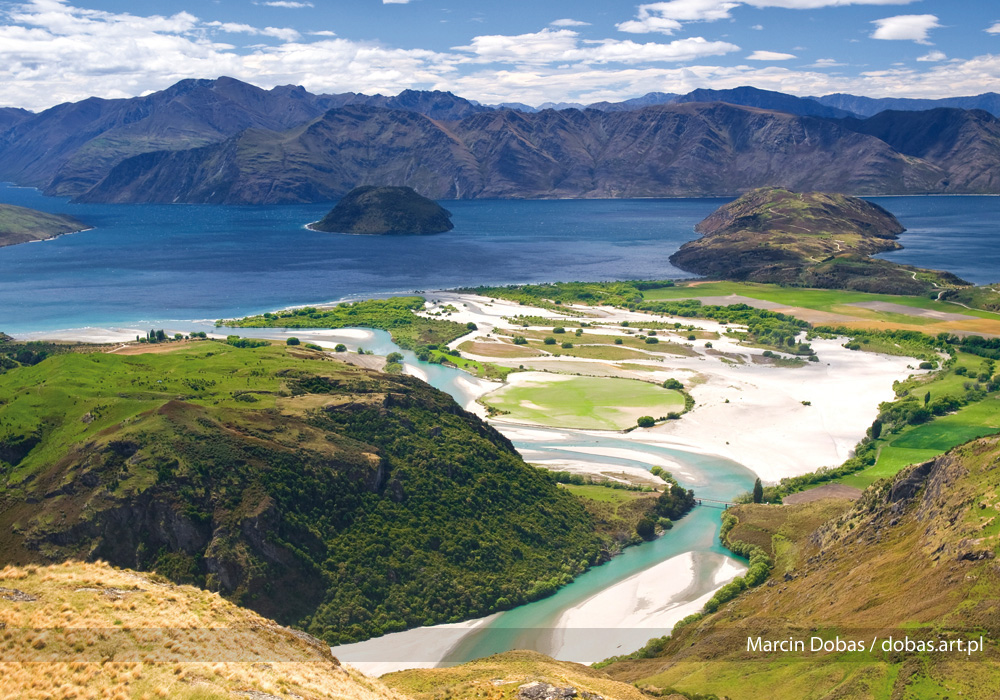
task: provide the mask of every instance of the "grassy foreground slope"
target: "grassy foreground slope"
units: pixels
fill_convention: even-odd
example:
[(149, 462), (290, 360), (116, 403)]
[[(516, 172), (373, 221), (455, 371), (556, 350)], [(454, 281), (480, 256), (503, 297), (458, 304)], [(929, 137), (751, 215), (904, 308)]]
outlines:
[(0, 627), (3, 631), (0, 664), (0, 697), (13, 700), (87, 699), (141, 700), (159, 698), (178, 700), (278, 700), (290, 697), (311, 700), (422, 700), (444, 696), (457, 700), (515, 698), (522, 686), (533, 684), (575, 690), (579, 698), (595, 692), (607, 700), (641, 700), (644, 696), (635, 687), (578, 664), (556, 661), (532, 652), (511, 652), (454, 668), (410, 671), (375, 680), (339, 663), (325, 643), (229, 603), (216, 594), (185, 585), (176, 585), (160, 576), (113, 568), (103, 563), (68, 562), (52, 566), (8, 566), (0, 571)]
[(45, 240), (61, 235), (86, 229), (87, 225), (70, 216), (52, 214), (14, 205), (0, 204), (0, 247), (28, 242)]
[[(680, 628), (655, 658), (620, 661), (605, 668), (613, 677), (646, 686), (739, 699), (765, 697), (806, 699), (833, 698), (992, 698), (1000, 684), (1000, 656), (996, 647), (1000, 634), (1000, 573), (995, 558), (1000, 549), (1000, 438), (981, 438), (869, 488), (858, 502), (815, 530), (828, 506), (820, 502), (799, 506), (741, 506), (731, 536), (769, 549), (775, 561), (770, 580), (727, 603), (715, 613)], [(873, 653), (811, 653), (754, 652), (747, 649), (747, 637), (807, 639), (816, 634), (824, 639), (899, 639), (908, 634), (912, 639), (986, 639), (986, 651), (969, 661), (965, 652), (882, 652), (879, 644)]]
[(247, 348), (205, 341), (164, 353), (123, 356), (100, 353), (58, 355), (33, 366), (15, 367), (0, 377), (0, 556), (10, 564), (100, 558), (120, 566), (157, 571), (176, 581), (205, 586), (285, 624), (295, 624), (332, 643), (355, 640), (399, 629), (481, 615), (548, 594), (602, 557), (602, 543), (582, 505), (540, 471), (525, 464), (502, 435), (459, 407), (449, 396), (411, 377), (382, 374), (334, 362), (321, 352), (282, 346)]
[(8, 566), (0, 571), (0, 625), (4, 630), (4, 650), (0, 665), (0, 697), (16, 700), (40, 700), (54, 698), (170, 698), (176, 700), (228, 700), (235, 697), (268, 698), (288, 697), (357, 700), (405, 700), (404, 696), (336, 661), (326, 644), (229, 603), (214, 593), (171, 583), (162, 577), (115, 569), (103, 563), (68, 562), (59, 566)]

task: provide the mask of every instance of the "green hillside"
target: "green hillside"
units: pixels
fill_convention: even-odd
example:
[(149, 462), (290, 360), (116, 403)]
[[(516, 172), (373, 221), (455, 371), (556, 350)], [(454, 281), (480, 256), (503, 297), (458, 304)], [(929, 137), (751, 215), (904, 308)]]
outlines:
[(61, 235), (87, 229), (87, 225), (72, 217), (65, 215), (57, 215), (8, 204), (0, 204), (0, 247), (53, 238)]
[(337, 644), (408, 627), (481, 615), (547, 594), (602, 557), (602, 543), (580, 501), (554, 484), (544, 472), (525, 464), (504, 437), (435, 389), (409, 376), (381, 374), (335, 362), (321, 352), (271, 345), (250, 349), (204, 340), (172, 351), (125, 356), (95, 352), (56, 355), (32, 366), (13, 367), (0, 378), (0, 556), (9, 563), (61, 561), (67, 558), (99, 559), (219, 590), (232, 600)]
[[(1000, 615), (1000, 570), (994, 560), (1000, 549), (1000, 439), (995, 437), (976, 440), (870, 487), (857, 503), (822, 501), (796, 506), (745, 505), (733, 510), (727, 542), (732, 548), (762, 547), (774, 563), (769, 579), (719, 607), (718, 611), (679, 628), (667, 643), (650, 646), (650, 657), (617, 661), (604, 669), (613, 677), (660, 691), (676, 690), (688, 697), (726, 697), (735, 700), (769, 697), (802, 700), (844, 698), (860, 699), (993, 698), (1000, 683)], [(951, 642), (949, 651), (882, 651), (888, 637)], [(760, 651), (748, 649), (748, 638), (806, 640), (805, 652)], [(812, 636), (825, 640), (865, 640), (866, 651), (811, 652)], [(956, 652), (955, 641), (981, 639), (986, 643), (982, 653)], [(875, 640), (874, 651), (866, 649)]]

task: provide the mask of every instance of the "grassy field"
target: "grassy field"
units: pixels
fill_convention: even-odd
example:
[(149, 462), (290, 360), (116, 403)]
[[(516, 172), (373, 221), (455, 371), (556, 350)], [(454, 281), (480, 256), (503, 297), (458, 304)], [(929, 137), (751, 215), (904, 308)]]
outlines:
[(587, 484), (583, 485), (571, 484), (562, 484), (561, 487), (580, 497), (616, 506), (646, 497), (649, 494), (639, 491), (631, 491), (623, 489), (610, 488), (606, 486)]
[[(727, 282), (721, 281), (657, 289), (644, 292), (644, 298), (648, 300), (668, 300), (697, 297), (739, 295), (789, 306), (857, 317), (861, 321), (870, 320), (903, 325), (924, 326), (941, 324), (940, 320), (848, 306), (848, 304), (863, 302), (887, 302), (920, 309), (924, 309), (968, 316), (971, 322), (980, 319), (1000, 322), (1000, 314), (970, 309), (954, 304), (923, 297), (865, 293), (843, 290), (834, 290), (786, 287), (770, 284)], [(988, 332), (993, 328), (986, 328), (981, 332)]]
[(505, 387), (483, 398), (486, 404), (507, 413), (509, 418), (554, 427), (619, 430), (634, 426), (637, 418), (642, 415), (650, 415), (657, 418), (673, 411), (683, 411), (685, 399), (679, 392), (641, 381), (614, 378), (580, 377), (565, 378), (540, 375), (536, 380)]
[(909, 427), (891, 437), (880, 447), (878, 461), (872, 467), (837, 480), (843, 484), (864, 489), (878, 479), (891, 477), (910, 464), (924, 462), (972, 439), (1000, 432), (1000, 398), (994, 396), (983, 401), (965, 406), (955, 413), (937, 418), (930, 423)]

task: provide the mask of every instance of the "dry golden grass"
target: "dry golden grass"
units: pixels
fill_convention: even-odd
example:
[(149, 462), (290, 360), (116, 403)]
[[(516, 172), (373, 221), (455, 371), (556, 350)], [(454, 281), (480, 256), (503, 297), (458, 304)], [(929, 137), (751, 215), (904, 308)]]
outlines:
[(523, 345), (516, 345), (512, 343), (504, 342), (467, 341), (459, 346), (460, 351), (486, 357), (507, 358), (533, 357), (545, 354), (538, 349)]
[(228, 603), (215, 593), (169, 583), (156, 576), (115, 569), (103, 563), (68, 562), (54, 567), (7, 567), (0, 572), (0, 697), (13, 700), (72, 699), (132, 700), (149, 699), (213, 700), (217, 698), (346, 698), (362, 700), (404, 699), (378, 682), (340, 665), (324, 643)]
[(508, 700), (515, 698), (521, 685), (538, 681), (562, 688), (573, 687), (581, 694), (585, 692), (599, 695), (608, 700), (649, 700), (647, 696), (631, 685), (612, 680), (604, 673), (576, 663), (557, 661), (536, 652), (528, 651), (515, 651), (480, 659), (454, 668), (417, 669), (389, 674), (382, 678), (390, 687), (407, 693), (416, 700), (434, 700), (446, 698), (457, 700), (477, 698), (497, 700)]

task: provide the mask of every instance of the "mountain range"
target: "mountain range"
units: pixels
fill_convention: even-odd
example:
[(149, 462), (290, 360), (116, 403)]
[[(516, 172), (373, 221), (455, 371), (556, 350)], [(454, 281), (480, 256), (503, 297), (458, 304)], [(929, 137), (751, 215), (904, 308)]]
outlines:
[[(96, 98), (59, 105), (39, 114), (13, 109), (0, 110), (0, 179), (41, 188), (46, 193), (91, 202), (291, 203), (333, 201), (358, 185), (406, 185), (431, 198), (598, 198), (733, 195), (761, 186), (838, 191), (862, 195), (920, 193), (998, 193), (997, 165), (1000, 160), (1000, 120), (987, 110), (940, 107), (925, 111), (888, 110), (866, 118), (821, 98), (804, 98), (751, 88), (695, 91), (683, 96), (656, 93), (622, 103), (530, 112), (481, 105), (445, 92), (405, 91), (394, 97), (356, 94), (316, 95), (294, 85), (264, 90), (230, 78), (183, 81), (163, 91), (132, 99), (107, 100)], [(974, 104), (996, 107), (986, 94)]]

